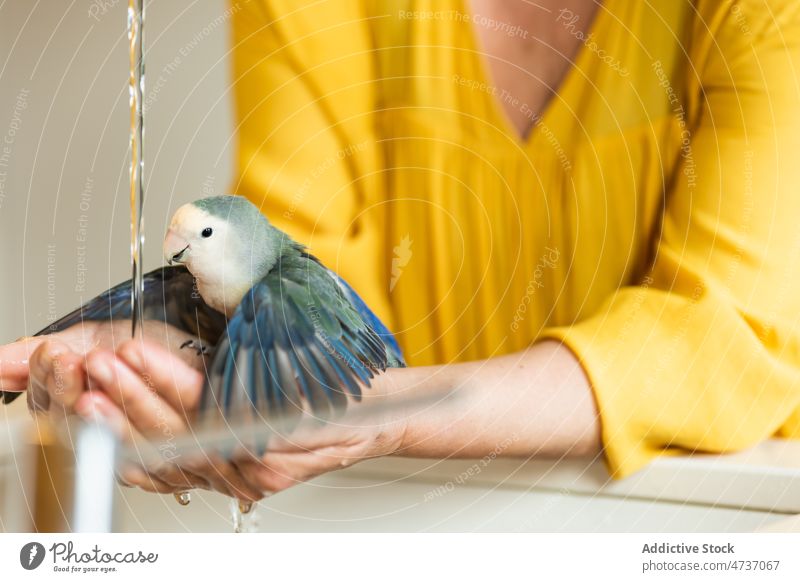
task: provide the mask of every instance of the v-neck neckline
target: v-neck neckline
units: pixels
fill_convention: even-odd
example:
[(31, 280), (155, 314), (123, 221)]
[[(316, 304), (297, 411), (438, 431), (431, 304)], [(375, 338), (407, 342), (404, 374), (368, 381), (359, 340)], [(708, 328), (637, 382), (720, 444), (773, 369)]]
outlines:
[[(520, 149), (529, 149), (537, 134), (536, 127), (552, 115), (558, 104), (559, 97), (574, 83), (580, 69), (589, 52), (586, 39), (597, 32), (599, 25), (608, 1), (604, 0), (597, 9), (582, 40), (569, 68), (559, 81), (557, 88), (545, 102), (541, 112), (532, 112), (536, 119), (529, 127), (525, 135), (521, 135), (499, 100), (493, 93), (487, 93), (486, 97), (490, 102), (491, 115), (500, 123), (506, 136), (514, 142)], [(489, 60), (484, 50), (473, 21), (474, 16), (469, 0), (458, 0), (460, 11), (470, 29), (468, 48), (474, 56), (479, 77), (478, 81), (494, 88), (494, 81)]]

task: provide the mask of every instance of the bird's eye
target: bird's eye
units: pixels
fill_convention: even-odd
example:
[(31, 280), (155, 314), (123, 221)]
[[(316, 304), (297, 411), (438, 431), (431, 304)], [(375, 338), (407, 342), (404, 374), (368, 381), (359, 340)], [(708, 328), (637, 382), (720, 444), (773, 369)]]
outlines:
[(212, 236), (213, 232), (212, 228), (208, 227), (203, 230), (201, 234), (203, 238), (208, 238)]

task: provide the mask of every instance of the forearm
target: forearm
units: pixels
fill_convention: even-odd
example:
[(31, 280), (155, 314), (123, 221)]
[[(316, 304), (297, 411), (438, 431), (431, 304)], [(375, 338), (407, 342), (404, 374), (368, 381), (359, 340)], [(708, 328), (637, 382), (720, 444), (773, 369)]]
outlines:
[(393, 370), (381, 384), (380, 392), (409, 399), (433, 395), (434, 401), (410, 410), (399, 423), (403, 428), (397, 455), (422, 457), (480, 457), (490, 454), (509, 456), (576, 456), (597, 454), (601, 448), (599, 418), (590, 385), (579, 363), (570, 351), (556, 342), (546, 341), (520, 352), (475, 362)]

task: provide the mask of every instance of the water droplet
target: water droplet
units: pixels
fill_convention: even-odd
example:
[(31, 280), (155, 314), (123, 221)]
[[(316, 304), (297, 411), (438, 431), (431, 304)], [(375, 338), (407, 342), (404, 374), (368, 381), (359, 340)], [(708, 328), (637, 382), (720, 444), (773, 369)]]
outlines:
[(258, 512), (254, 510), (257, 506), (255, 502), (240, 501), (232, 498), (229, 503), (234, 533), (253, 533), (258, 531)]
[(180, 492), (174, 493), (174, 497), (179, 504), (183, 506), (187, 506), (191, 501), (191, 491), (182, 491)]

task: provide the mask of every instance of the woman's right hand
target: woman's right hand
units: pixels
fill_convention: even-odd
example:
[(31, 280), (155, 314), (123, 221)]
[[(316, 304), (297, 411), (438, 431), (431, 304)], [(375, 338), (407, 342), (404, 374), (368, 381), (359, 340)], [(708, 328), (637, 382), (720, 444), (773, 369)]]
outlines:
[(3, 391), (12, 392), (26, 391), (29, 410), (33, 413), (46, 413), (56, 418), (63, 418), (74, 411), (74, 406), (84, 389), (86, 382), (82, 355), (107, 336), (113, 336), (112, 325), (107, 323), (85, 322), (61, 332), (46, 336), (24, 337), (10, 344), (0, 346), (0, 387)]
[[(64, 419), (71, 414), (76, 413), (88, 419), (95, 413), (89, 408), (82, 410), (79, 405), (81, 401), (80, 397), (88, 388), (89, 380), (86, 375), (86, 354), (99, 347), (114, 352), (118, 346), (130, 339), (131, 325), (130, 319), (112, 322), (99, 322), (87, 321), (52, 335), (21, 338), (13, 343), (0, 346), (0, 390), (11, 392), (27, 391), (28, 408), (33, 413), (46, 413), (54, 420)], [(197, 368), (202, 367), (202, 358), (196, 357), (194, 350), (176, 349), (187, 339), (193, 339), (190, 335), (159, 322), (145, 322), (145, 336), (150, 340), (162, 344), (189, 364)]]
[[(98, 384), (96, 379), (104, 362), (120, 350), (129, 352), (143, 342), (130, 340), (131, 324), (129, 319), (112, 322), (84, 322), (61, 332), (45, 336), (24, 337), (11, 344), (0, 346), (0, 390), (11, 392), (27, 391), (27, 402), (31, 413), (48, 415), (48, 420), (59, 423), (76, 414), (91, 422), (101, 419), (122, 439), (130, 439), (148, 434), (153, 427), (129, 425), (124, 413), (146, 413), (154, 402), (150, 391), (135, 395), (120, 407)], [(174, 468), (161, 476), (169, 478), (168, 483), (138, 464), (126, 463), (116, 474), (121, 483), (160, 493), (174, 492), (195, 488), (213, 489), (209, 480)], [(197, 339), (187, 333), (157, 321), (144, 321), (144, 336), (148, 342), (166, 349), (158, 352), (177, 357), (176, 365), (185, 364), (184, 373), (189, 375), (191, 369), (202, 370), (204, 359), (193, 350), (179, 348), (188, 339)], [(151, 412), (154, 426), (164, 422), (158, 412)], [(202, 385), (202, 376), (196, 372), (191, 378)], [(169, 418), (172, 423), (181, 423), (176, 412)], [(248, 500), (258, 492), (249, 491)]]

